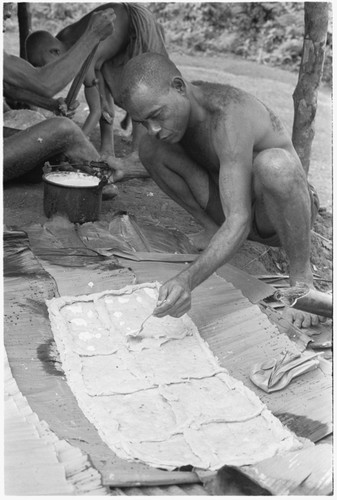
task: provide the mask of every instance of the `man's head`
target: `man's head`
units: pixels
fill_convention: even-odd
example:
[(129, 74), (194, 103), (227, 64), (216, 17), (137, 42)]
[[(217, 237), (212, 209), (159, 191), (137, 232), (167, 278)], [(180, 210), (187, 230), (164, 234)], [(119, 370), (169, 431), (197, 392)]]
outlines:
[(46, 31), (35, 31), (28, 36), (25, 42), (27, 59), (32, 65), (36, 67), (40, 67), (45, 65), (53, 61), (62, 55), (65, 51), (65, 50), (61, 42)]
[(141, 123), (147, 128), (148, 133), (168, 142), (173, 143), (180, 141), (186, 130), (190, 114), (190, 101), (188, 97), (186, 84), (179, 71), (173, 63), (164, 55), (152, 53), (145, 53), (130, 60), (124, 68), (120, 89), (123, 106), (130, 114), (133, 120)]

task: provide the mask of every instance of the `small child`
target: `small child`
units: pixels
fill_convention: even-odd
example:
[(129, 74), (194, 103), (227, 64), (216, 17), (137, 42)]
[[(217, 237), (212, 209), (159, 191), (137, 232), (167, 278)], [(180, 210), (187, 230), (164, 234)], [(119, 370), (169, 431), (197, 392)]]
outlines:
[[(28, 61), (35, 66), (42, 66), (58, 58), (77, 42), (84, 31), (93, 12), (111, 7), (113, 8), (116, 16), (114, 33), (99, 44), (84, 78), (84, 91), (89, 110), (89, 114), (82, 128), (86, 136), (90, 135), (98, 122), (100, 123), (101, 139), (100, 154), (109, 156), (114, 155), (113, 123), (114, 119), (114, 103), (119, 104), (119, 80), (124, 66), (129, 59), (143, 52), (157, 52), (167, 55), (161, 26), (157, 23), (149, 10), (138, 4), (118, 4), (113, 3), (99, 6), (76, 22), (64, 28), (55, 37), (46, 31), (35, 31), (26, 38), (26, 51)], [(137, 150), (141, 138), (146, 132), (143, 126), (133, 122), (133, 132), (132, 151)], [(123, 120), (124, 125), (128, 120)]]

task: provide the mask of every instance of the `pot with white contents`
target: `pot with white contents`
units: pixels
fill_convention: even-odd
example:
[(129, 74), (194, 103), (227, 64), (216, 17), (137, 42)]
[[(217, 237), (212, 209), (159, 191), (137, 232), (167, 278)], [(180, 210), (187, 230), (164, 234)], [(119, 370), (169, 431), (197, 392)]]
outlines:
[(84, 223), (98, 220), (100, 215), (102, 199), (102, 191), (107, 182), (106, 178), (101, 179), (95, 176), (80, 172), (55, 171), (43, 174), (44, 188), (44, 209), (45, 215), (49, 218), (56, 213), (66, 215), (71, 222), (78, 223)]

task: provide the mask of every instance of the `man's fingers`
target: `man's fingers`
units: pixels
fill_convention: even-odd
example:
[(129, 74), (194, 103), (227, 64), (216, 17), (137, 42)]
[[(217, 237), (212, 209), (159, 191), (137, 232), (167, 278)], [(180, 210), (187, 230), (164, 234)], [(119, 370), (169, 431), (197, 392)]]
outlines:
[(106, 38), (112, 34), (114, 30), (114, 23), (116, 19), (116, 14), (112, 8), (107, 8), (107, 9), (96, 12), (93, 13), (90, 18), (90, 28), (99, 35), (100, 39), (102, 40)]
[(163, 295), (158, 297), (158, 303), (153, 313), (155, 316), (162, 317), (166, 315), (171, 313), (174, 308), (176, 303), (179, 298), (179, 291), (177, 291), (173, 289), (169, 292), (164, 293)]
[(76, 100), (70, 105), (69, 109), (74, 111), (79, 107), (80, 103), (78, 100)]
[(113, 119), (109, 113), (104, 111), (102, 114), (103, 119), (108, 123), (111, 124), (113, 123)]
[(185, 314), (186, 313), (187, 313), (190, 308), (191, 307), (186, 304), (183, 305), (177, 308), (175, 308), (171, 311), (170, 316), (177, 318), (179, 318)]
[(184, 303), (183, 305), (179, 305), (173, 304), (175, 305), (170, 305), (166, 308), (156, 312), (156, 309), (153, 313), (153, 315), (159, 318), (169, 315), (173, 317), (179, 318), (180, 317), (188, 311), (190, 307), (186, 304)]
[(170, 294), (166, 300), (160, 305), (156, 307), (153, 313), (156, 317), (163, 317), (169, 315), (175, 317), (180, 317), (190, 309), (191, 305), (191, 301), (189, 297), (182, 296), (174, 294)]

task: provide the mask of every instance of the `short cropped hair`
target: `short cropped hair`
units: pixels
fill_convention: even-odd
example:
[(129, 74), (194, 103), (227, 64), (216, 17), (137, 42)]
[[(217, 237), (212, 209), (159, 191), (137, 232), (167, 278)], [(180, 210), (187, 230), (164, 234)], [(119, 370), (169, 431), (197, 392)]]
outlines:
[(43, 62), (41, 60), (41, 51), (45, 43), (46, 44), (50, 44), (51, 42), (55, 43), (54, 37), (47, 31), (40, 30), (31, 33), (26, 39), (25, 43), (26, 55), (27, 60), (34, 66), (38, 67), (43, 65)]
[(139, 85), (145, 85), (156, 92), (161, 91), (168, 91), (172, 79), (177, 76), (181, 76), (180, 72), (172, 61), (165, 55), (154, 53), (144, 53), (131, 59), (125, 66), (122, 74), (120, 91), (121, 93), (121, 100), (124, 105), (128, 102)]

